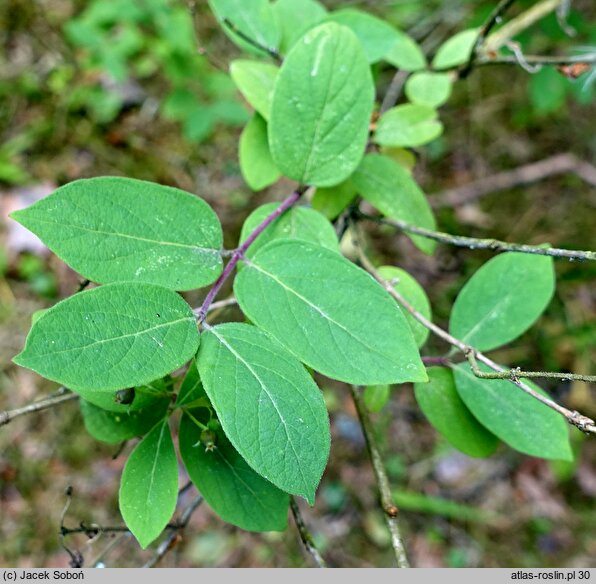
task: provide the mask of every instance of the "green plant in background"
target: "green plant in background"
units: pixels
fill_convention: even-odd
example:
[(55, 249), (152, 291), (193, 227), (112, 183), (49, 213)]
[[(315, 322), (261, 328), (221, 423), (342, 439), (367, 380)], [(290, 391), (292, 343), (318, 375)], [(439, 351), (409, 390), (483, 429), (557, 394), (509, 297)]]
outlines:
[[(246, 121), (248, 114), (235, 97), (234, 88), (228, 76), (214, 69), (198, 51), (192, 19), (186, 7), (164, 0), (153, 0), (142, 2), (93, 0), (78, 17), (70, 21), (65, 28), (66, 37), (80, 52), (77, 58), (78, 65), (87, 74), (87, 83), (77, 86), (69, 97), (70, 107), (89, 107), (99, 123), (112, 121), (125, 105), (143, 100), (144, 89), (135, 84), (136, 80), (149, 80), (156, 75), (164, 76), (169, 85), (168, 93), (160, 98), (162, 115), (181, 123), (184, 136), (194, 142), (200, 142), (209, 136), (218, 124), (240, 125)], [(67, 74), (72, 75), (75, 71), (69, 70)]]
[[(464, 71), (491, 58), (481, 51), (493, 23), (457, 34), (440, 47), (430, 65), (414, 40), (382, 20), (352, 8), (330, 13), (315, 0), (209, 1), (228, 36), (251, 56), (231, 62), (231, 78), (255, 112), (243, 131), (239, 147), (241, 170), (248, 185), (257, 191), (285, 177), (298, 183), (293, 193), (281, 203), (257, 208), (246, 220), (237, 249), (224, 251), (222, 229), (216, 214), (202, 199), (174, 188), (126, 178), (98, 178), (71, 182), (13, 218), (38, 235), (55, 254), (87, 279), (102, 286), (76, 294), (43, 313), (33, 324), (23, 351), (13, 361), (78, 393), (86, 427), (94, 437), (113, 444), (142, 435), (126, 464), (120, 485), (120, 507), (124, 520), (144, 549), (160, 535), (175, 510), (178, 492), (178, 467), (171, 426), (179, 416), (178, 447), (189, 476), (207, 502), (225, 521), (251, 531), (285, 530), (291, 495), (301, 496), (312, 505), (330, 450), (329, 419), (312, 371), (350, 385), (371, 451), (387, 522), (393, 532), (399, 566), (407, 566), (391, 499), (366, 410), (380, 411), (389, 398), (392, 385), (414, 382), (416, 399), (429, 421), (456, 448), (473, 457), (491, 456), (502, 441), (523, 454), (555, 460), (572, 460), (567, 422), (595, 434), (594, 421), (561, 407), (523, 377), (592, 378), (548, 372), (525, 372), (501, 367), (483, 354), (512, 342), (534, 324), (550, 302), (556, 286), (553, 257), (595, 260), (595, 253), (493, 242), (483, 246), (507, 252), (489, 261), (470, 278), (455, 300), (447, 332), (434, 325), (426, 292), (410, 274), (394, 266), (374, 267), (360, 238), (359, 222), (370, 218), (358, 207), (362, 200), (378, 212), (373, 219), (402, 227), (422, 253), (432, 255), (440, 237), (428, 199), (403, 163), (410, 149), (427, 144), (444, 132), (437, 109), (449, 99), (452, 85)], [(144, 13), (133, 3), (96, 3), (69, 27), (69, 36), (88, 51), (89, 67), (101, 64), (118, 81), (126, 80), (128, 59), (142, 55), (134, 66), (148, 72), (157, 62), (167, 67), (173, 81), (187, 82), (192, 37), (183, 14), (157, 1)], [(404, 104), (390, 104), (375, 117), (376, 89), (371, 66), (382, 60), (406, 72)], [(208, 323), (215, 298), (237, 267), (233, 296), (248, 322)], [(358, 251), (357, 264), (342, 255), (333, 219), (340, 215)], [(166, 112), (182, 112), (191, 101), (188, 86), (177, 86), (165, 102)], [(156, 25), (161, 42), (148, 58), (137, 26)], [(450, 344), (452, 351), (442, 356), (422, 355), (430, 331)], [(209, 287), (202, 305), (194, 311), (177, 292)], [(435, 500), (429, 510), (450, 515), (466, 515), (469, 509)], [(102, 46), (106, 33), (115, 35), (108, 51)]]

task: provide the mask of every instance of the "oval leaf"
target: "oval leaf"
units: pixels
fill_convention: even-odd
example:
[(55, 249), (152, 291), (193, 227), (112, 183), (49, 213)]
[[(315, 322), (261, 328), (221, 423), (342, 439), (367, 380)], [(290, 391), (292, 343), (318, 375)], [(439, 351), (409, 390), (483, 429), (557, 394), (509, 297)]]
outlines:
[(179, 438), (180, 452), (190, 478), (212, 509), (225, 521), (246, 530), (259, 532), (268, 531), (282, 531), (287, 529), (289, 497), (254, 471), (237, 452), (223, 433), (218, 432), (214, 450), (208, 451), (200, 441), (201, 429), (185, 414), (181, 420)]
[(505, 344), (521, 335), (537, 320), (549, 303), (553, 295), (555, 286), (553, 259), (549, 257), (517, 253), (504, 253), (492, 259), (482, 266), (466, 284), (457, 297), (451, 313), (449, 331), (457, 338), (481, 351), (490, 350)]
[(193, 312), (186, 302), (173, 291), (147, 284), (113, 284), (79, 293), (59, 303), (47, 311), (33, 326), (27, 338), (24, 350), (13, 359), (16, 364), (33, 370), (47, 378), (62, 384), (71, 389), (106, 391), (146, 384), (176, 369), (192, 358), (198, 348), (199, 337)]
[(119, 443), (134, 437), (143, 435), (156, 425), (161, 419), (165, 418), (168, 407), (170, 403), (169, 399), (162, 399), (156, 398), (146, 408), (120, 413), (109, 411), (94, 405), (84, 399), (80, 400), (80, 406), (86, 430), (96, 439), (103, 442), (114, 444)]
[(264, 119), (256, 113), (249, 122), (242, 133), (239, 146), (239, 158), (241, 171), (244, 179), (252, 190), (259, 191), (274, 183), (280, 178), (281, 174), (272, 159), (269, 148), (267, 133), (267, 125)]
[(394, 34), (394, 43), (389, 51), (384, 55), (384, 59), (398, 69), (409, 71), (416, 71), (425, 68), (427, 64), (424, 54), (419, 45), (409, 36), (401, 31), (396, 30)]
[(122, 474), (119, 495), (119, 506), (124, 521), (143, 549), (144, 549), (160, 535), (175, 511), (178, 492), (178, 466), (174, 447), (167, 420), (156, 425), (136, 447), (128, 459)]
[(323, 188), (317, 188), (313, 196), (311, 203), (313, 208), (323, 214), (327, 219), (332, 220), (339, 216), (356, 197), (356, 189), (350, 179), (333, 187)]
[(178, 290), (185, 290), (202, 287), (214, 281), (222, 270), (221, 248), (223, 239), (219, 220), (213, 211), (202, 199), (177, 189), (139, 180), (114, 177), (100, 177), (75, 181), (64, 186), (27, 209), (13, 213), (12, 217), (37, 235), (57, 255), (71, 267), (93, 282), (106, 283), (129, 281), (151, 283)]
[(311, 367), (329, 377), (350, 383), (368, 385), (426, 380), (426, 375), (410, 329), (398, 306), (373, 278), (340, 255), (315, 244), (301, 241), (282, 240), (270, 243), (259, 251), (236, 277), (234, 288), (240, 306), (250, 320), (273, 335), (287, 350)]
[[(528, 455), (548, 459), (573, 460), (567, 424), (563, 417), (524, 392), (509, 381), (480, 379), (473, 374), (468, 364), (463, 364), (453, 367), (457, 391), (464, 402), (481, 424), (513, 448)], [(543, 393), (538, 387), (530, 383), (533, 388)], [(489, 371), (481, 363), (481, 370)]]
[(409, 100), (414, 103), (431, 107), (438, 107), (444, 104), (450, 97), (452, 86), (450, 75), (437, 73), (425, 72), (418, 72), (411, 76), (407, 81), (405, 87), (405, 93)]
[(387, 385), (377, 385), (373, 386), (367, 386), (363, 393), (363, 399), (367, 408), (370, 412), (377, 413), (381, 411), (389, 399), (390, 395), (390, 387)]
[[(361, 196), (368, 201), (385, 216), (407, 222), (417, 226), (432, 230), (436, 228), (435, 220), (430, 206), (426, 197), (412, 177), (404, 168), (386, 156), (377, 154), (369, 154), (364, 159), (358, 169), (353, 175), (352, 180)], [(427, 254), (432, 254), (436, 246), (435, 242), (427, 238), (414, 235), (410, 237), (417, 247)]]
[(368, 128), (374, 100), (374, 86), (367, 61), (357, 37), (347, 28), (334, 23), (326, 23), (308, 32), (291, 50), (283, 64), (274, 91), (269, 130), (269, 140), (273, 159), (280, 170), (288, 177), (301, 183), (316, 186), (330, 186), (340, 183), (352, 173), (363, 155), (368, 135)]
[[(432, 319), (430, 303), (425, 291), (415, 279), (409, 273), (402, 269), (390, 266), (383, 266), (377, 269), (379, 275), (386, 280), (390, 281), (395, 280), (394, 288), (420, 313), (429, 320)], [(412, 331), (415, 340), (418, 347), (422, 347), (428, 338), (430, 331), (410, 314), (405, 312), (405, 316)]]
[(236, 60), (231, 63), (230, 68), (230, 73), (233, 80), (239, 90), (248, 102), (265, 120), (269, 119), (274, 86), (279, 72), (279, 68), (272, 64), (255, 61), (243, 60)]
[(286, 53), (304, 33), (321, 22), (325, 17), (327, 13), (326, 9), (322, 4), (315, 0), (277, 0), (273, 6), (274, 10), (278, 17), (282, 33), (281, 50)]
[(213, 328), (204, 333), (197, 364), (203, 384), (226, 434), (235, 448), (255, 471), (282, 490), (305, 498), (314, 505), (315, 492), (327, 462), (330, 445), (329, 422), (322, 394), (302, 365), (266, 334), (255, 327), (244, 324), (228, 323)]
[(365, 53), (369, 63), (374, 63), (381, 60), (393, 47), (396, 41), (396, 30), (386, 22), (361, 10), (353, 9), (345, 9), (332, 13), (328, 18), (351, 29), (356, 35), (362, 44)]
[(487, 457), (494, 453), (498, 445), (497, 438), (478, 422), (466, 406), (456, 390), (452, 371), (446, 368), (433, 367), (428, 369), (429, 383), (415, 384), (414, 388), (417, 403), (433, 427), (454, 447), (469, 456), (476, 457)]
[(225, 34), (236, 44), (245, 51), (263, 56), (265, 52), (245, 41), (223, 21), (227, 19), (234, 27), (259, 45), (268, 48), (277, 49), (280, 43), (281, 33), (278, 22), (269, 0), (208, 0), (209, 6), (220, 23)]
[(93, 405), (110, 412), (127, 414), (127, 413), (147, 408), (154, 403), (156, 398), (171, 401), (171, 390), (172, 382), (170, 377), (167, 376), (163, 379), (159, 379), (145, 385), (134, 388), (134, 394), (132, 402), (124, 404), (122, 400), (123, 396), (121, 392), (124, 392), (124, 396), (130, 398), (130, 394), (126, 393), (132, 388), (128, 388), (118, 391), (102, 392), (86, 389), (77, 388), (77, 393), (86, 401)]
[[(325, 217), (315, 210), (304, 207), (293, 207), (272, 223), (257, 238), (246, 253), (246, 257), (253, 257), (255, 253), (269, 242), (280, 239), (298, 239), (316, 243), (335, 252), (340, 252), (336, 234), (332, 225)], [(276, 203), (269, 203), (259, 207), (250, 214), (243, 225), (240, 238), (240, 243), (244, 242), (256, 227), (280, 205)]]
[(456, 67), (467, 62), (469, 58), (474, 45), (478, 37), (479, 29), (475, 28), (462, 31), (456, 34), (440, 46), (432, 62), (433, 69), (446, 69)]
[(443, 124), (437, 120), (437, 111), (430, 107), (416, 104), (405, 104), (393, 108), (384, 113), (378, 121), (374, 137), (374, 143), (386, 146), (417, 147), (428, 143), (440, 136), (443, 130)]

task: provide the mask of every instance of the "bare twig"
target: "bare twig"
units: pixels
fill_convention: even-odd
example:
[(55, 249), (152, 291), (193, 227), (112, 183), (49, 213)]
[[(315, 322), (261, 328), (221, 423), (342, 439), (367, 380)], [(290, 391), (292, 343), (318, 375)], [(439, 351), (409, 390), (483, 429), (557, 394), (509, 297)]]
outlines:
[(596, 167), (589, 163), (579, 160), (575, 155), (568, 153), (563, 153), (510, 170), (498, 173), (469, 183), (462, 186), (440, 192), (431, 196), (431, 204), (433, 208), (455, 207), (470, 203), (488, 194), (529, 184), (557, 175), (569, 173), (576, 173), (582, 180), (596, 187)]
[(398, 219), (383, 218), (366, 214), (358, 211), (356, 216), (379, 223), (391, 225), (405, 232), (455, 246), (473, 249), (487, 249), (493, 251), (502, 251), (523, 253), (582, 261), (589, 260), (596, 261), (596, 251), (571, 250), (505, 242), (490, 238), (484, 239), (453, 235), (435, 231), (412, 225)]
[(489, 33), (498, 22), (507, 9), (512, 5), (515, 0), (500, 0), (500, 1), (480, 28), (479, 32), (467, 62), (459, 73), (459, 77), (463, 79), (469, 75), (475, 63), (477, 57)]
[[(437, 336), (442, 339), (465, 355), (473, 352), (476, 359), (486, 365), (494, 371), (503, 372), (505, 369), (474, 348), (461, 341), (430, 321), (410, 304), (394, 287), (390, 282), (382, 278), (372, 263), (364, 253), (358, 241), (354, 241), (361, 264), (388, 292), (397, 302), (419, 322)], [(590, 418), (576, 411), (572, 411), (558, 404), (549, 398), (544, 396), (522, 381), (509, 377), (506, 379), (514, 384), (523, 391), (564, 417), (571, 424), (586, 433), (596, 434), (596, 422)]]
[[(209, 309), (209, 313), (211, 312), (218, 311), (230, 306), (237, 305), (236, 297), (232, 296), (228, 298), (220, 301), (214, 302), (210, 305)], [(197, 317), (201, 309), (199, 308), (193, 310), (193, 312)]]
[(302, 542), (307, 552), (311, 557), (318, 568), (326, 568), (327, 566), (325, 561), (318, 550), (310, 533), (304, 522), (299, 508), (294, 498), (290, 496), (290, 507)]
[(156, 566), (170, 550), (176, 546), (182, 538), (181, 533), (188, 524), (194, 512), (199, 508), (203, 501), (203, 497), (199, 494), (189, 504), (182, 513), (180, 520), (171, 527), (171, 531), (168, 535), (159, 545), (155, 554), (142, 568), (151, 568)]
[(519, 368), (515, 368), (498, 372), (491, 372), (493, 373), (483, 372), (478, 366), (474, 351), (470, 351), (465, 355), (475, 376), (484, 379), (497, 379), (518, 380), (524, 378), (543, 378), (560, 379), (566, 381), (580, 381), (588, 383), (596, 383), (596, 376), (592, 376), (579, 374), (544, 371), (524, 371)]
[(481, 58), (476, 61), (475, 65), (480, 66), (503, 64), (515, 64), (522, 65), (522, 63), (533, 66), (564, 65), (582, 64), (591, 65), (596, 64), (596, 55), (556, 56), (534, 55), (524, 55), (522, 52), (520, 58), (520, 54), (508, 55), (499, 55), (495, 57), (486, 56)]
[(260, 43), (242, 31), (232, 22), (228, 18), (224, 18), (222, 21), (225, 26), (244, 41), (253, 47), (267, 54), (280, 64), (283, 59), (279, 52), (273, 47), (266, 46)]
[(79, 398), (78, 394), (70, 393), (63, 393), (69, 390), (61, 388), (63, 391), (49, 397), (13, 410), (9, 410), (0, 412), (0, 426), (6, 425), (15, 418), (47, 409), (60, 405), (66, 402), (75, 400)]
[(399, 568), (410, 568), (406, 554), (398, 523), (398, 509), (393, 500), (386, 470), (378, 447), (369, 415), (361, 395), (361, 388), (351, 385), (351, 392), (365, 438), (379, 492), (381, 504), (388, 529), (391, 535), (391, 541)]

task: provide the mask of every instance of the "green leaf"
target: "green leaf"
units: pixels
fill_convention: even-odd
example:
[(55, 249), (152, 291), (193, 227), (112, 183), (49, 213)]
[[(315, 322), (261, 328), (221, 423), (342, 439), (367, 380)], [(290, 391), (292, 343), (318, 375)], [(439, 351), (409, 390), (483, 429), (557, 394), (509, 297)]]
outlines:
[(505, 253), (495, 257), (482, 266), (465, 285), (457, 297), (451, 313), (449, 331), (457, 338), (481, 351), (491, 350), (512, 341), (528, 329), (538, 319), (549, 303), (554, 293), (555, 283), (553, 259), (549, 257), (517, 253)]
[(206, 393), (203, 388), (195, 361), (193, 360), (189, 366), (187, 373), (180, 388), (176, 402), (176, 407), (186, 407), (190, 406), (195, 402), (203, 398), (206, 398)]
[(253, 191), (259, 191), (274, 183), (280, 178), (281, 174), (273, 161), (270, 153), (267, 135), (267, 123), (259, 114), (255, 114), (246, 126), (240, 138), (239, 151), (240, 168), (245, 181)]
[(281, 49), (284, 53), (288, 51), (304, 33), (321, 22), (325, 17), (327, 13), (326, 8), (316, 0), (278, 0), (273, 6), (274, 10), (278, 17), (282, 33)]
[(368, 135), (368, 128), (374, 100), (374, 87), (370, 70), (362, 48), (356, 36), (347, 28), (331, 22), (312, 29), (295, 45), (286, 58), (279, 74), (273, 97), (269, 130), (269, 139), (273, 160), (284, 175), (301, 183), (316, 186), (331, 186), (341, 182), (350, 175), (357, 166), (364, 152)]
[(374, 63), (381, 60), (394, 46), (396, 41), (396, 29), (386, 22), (361, 10), (353, 9), (344, 9), (332, 13), (329, 17), (329, 19), (351, 29), (356, 35), (362, 44), (365, 53), (369, 63)]
[(313, 208), (321, 213), (330, 220), (333, 220), (341, 214), (354, 199), (356, 196), (356, 189), (350, 179), (349, 179), (335, 186), (326, 188), (317, 188), (311, 202)]
[(446, 69), (456, 67), (467, 62), (469, 58), (474, 45), (478, 36), (479, 30), (478, 28), (463, 30), (456, 34), (440, 46), (432, 62), (433, 69)]
[(27, 338), (24, 350), (12, 360), (17, 364), (30, 369), (73, 390), (87, 390), (108, 391), (146, 384), (180, 367), (195, 354), (199, 344), (199, 335), (192, 310), (182, 298), (171, 290), (148, 284), (112, 284), (79, 293), (59, 303), (47, 311), (33, 326)]
[(181, 422), (179, 438), (180, 452), (190, 478), (212, 509), (225, 521), (246, 530), (259, 532), (268, 531), (282, 531), (287, 528), (289, 497), (254, 471), (244, 460), (221, 431), (217, 433), (215, 448), (211, 451), (205, 449), (200, 440), (201, 430), (188, 415), (184, 415)]
[(311, 367), (329, 377), (350, 383), (368, 385), (427, 380), (410, 328), (398, 306), (372, 277), (338, 254), (317, 245), (303, 241), (281, 240), (272, 242), (257, 252), (236, 277), (234, 290), (241, 308), (251, 321), (271, 334), (290, 352)]
[(389, 51), (384, 55), (384, 59), (389, 63), (399, 69), (407, 71), (417, 71), (426, 67), (426, 59), (419, 45), (408, 35), (400, 31), (395, 31), (395, 36), (394, 43)]
[(210, 329), (204, 333), (197, 361), (198, 368), (206, 391), (213, 405), (225, 433), (238, 452), (255, 471), (279, 488), (290, 493), (302, 496), (313, 505), (316, 490), (327, 461), (330, 445), (329, 422), (322, 394), (304, 367), (264, 332), (248, 324), (227, 323)]
[(155, 426), (135, 448), (128, 459), (122, 474), (119, 495), (119, 506), (123, 519), (143, 549), (155, 540), (162, 532), (175, 511), (178, 492), (178, 467), (175, 450), (167, 420)]
[(127, 414), (130, 412), (147, 408), (156, 402), (156, 398), (170, 401), (171, 397), (171, 378), (167, 376), (163, 379), (159, 379), (138, 387), (134, 387), (134, 400), (130, 403), (123, 403), (121, 399), (121, 392), (126, 392), (129, 388), (118, 391), (104, 392), (98, 392), (94, 390), (84, 389), (77, 389), (78, 395), (91, 404), (110, 412)]
[(419, 72), (412, 75), (407, 81), (405, 87), (405, 93), (409, 100), (413, 103), (431, 107), (438, 107), (447, 102), (450, 96), (452, 87), (452, 83), (450, 75), (446, 74), (427, 72)]
[(80, 401), (80, 406), (86, 430), (97, 440), (109, 443), (119, 443), (134, 437), (144, 435), (161, 420), (165, 418), (168, 407), (170, 403), (169, 399), (154, 398), (151, 404), (144, 408), (121, 413), (108, 411), (82, 399)]
[(386, 146), (417, 147), (428, 143), (440, 136), (443, 130), (443, 124), (437, 120), (437, 113), (435, 109), (427, 106), (416, 104), (406, 104), (394, 107), (383, 114), (378, 122), (374, 137), (374, 143)]
[(389, 399), (390, 395), (390, 387), (387, 385), (377, 385), (373, 386), (367, 386), (364, 391), (363, 398), (365, 405), (370, 412), (377, 413), (381, 411)]
[[(394, 288), (420, 313), (430, 321), (432, 317), (430, 303), (425, 291), (415, 279), (406, 271), (396, 267), (388, 266), (383, 266), (377, 269), (379, 274), (382, 278), (390, 281), (395, 280)], [(406, 319), (412, 331), (416, 343), (419, 348), (424, 345), (429, 335), (430, 331), (410, 314), (405, 312)]]
[(281, 36), (281, 31), (275, 14), (268, 0), (208, 0), (208, 4), (215, 15), (225, 33), (234, 43), (247, 52), (262, 56), (266, 53), (245, 41), (228, 26), (223, 22), (226, 18), (233, 26), (247, 37), (264, 47), (278, 49)]
[(456, 390), (452, 370), (445, 368), (433, 367), (428, 369), (429, 383), (418, 383), (414, 386), (416, 401), (431, 424), (439, 433), (443, 435), (452, 446), (469, 456), (476, 457), (487, 457), (494, 453), (498, 445), (498, 439), (478, 422), (464, 403)]
[[(361, 196), (368, 201), (385, 216), (401, 220), (414, 225), (432, 230), (436, 228), (435, 220), (427, 199), (408, 171), (386, 156), (377, 154), (370, 154), (365, 157), (352, 179)], [(435, 242), (427, 238), (414, 235), (410, 237), (417, 247), (427, 254), (432, 254), (436, 246)]]
[(279, 72), (279, 68), (272, 64), (255, 61), (245, 60), (234, 60), (230, 66), (230, 73), (233, 80), (239, 90), (247, 101), (265, 120), (269, 120), (271, 105), (275, 83)]
[[(507, 380), (493, 380), (481, 379), (475, 376), (467, 363), (453, 367), (457, 391), (464, 402), (481, 424), (513, 448), (528, 455), (548, 459), (572, 460), (567, 423), (562, 416), (527, 394)], [(535, 389), (544, 394), (536, 385), (529, 383)], [(480, 370), (489, 371), (481, 363)]]
[[(257, 238), (246, 253), (246, 257), (250, 258), (254, 256), (257, 251), (272, 241), (282, 239), (299, 239), (318, 244), (335, 252), (339, 252), (339, 247), (335, 231), (331, 223), (317, 211), (306, 207), (293, 207), (272, 223)], [(269, 203), (259, 207), (252, 212), (243, 224), (240, 239), (240, 243), (244, 242), (255, 228), (278, 207), (279, 203)]]
[(102, 283), (129, 281), (152, 283), (177, 290), (185, 290), (206, 286), (217, 278), (222, 268), (221, 250), (222, 244), (221, 224), (214, 212), (202, 199), (177, 189), (139, 180), (114, 177), (100, 177), (75, 181), (62, 187), (27, 209), (13, 213), (11, 217), (36, 234), (55, 253), (70, 266), (91, 281)]

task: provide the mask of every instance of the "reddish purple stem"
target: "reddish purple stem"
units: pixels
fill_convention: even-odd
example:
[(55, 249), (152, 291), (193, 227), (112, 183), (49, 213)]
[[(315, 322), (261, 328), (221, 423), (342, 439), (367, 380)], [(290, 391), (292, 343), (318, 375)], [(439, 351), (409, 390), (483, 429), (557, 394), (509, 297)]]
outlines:
[(296, 203), (307, 188), (301, 187), (295, 191), (287, 198), (253, 230), (243, 244), (234, 251), (229, 261), (221, 274), (207, 295), (198, 313), (197, 318), (199, 324), (205, 319), (211, 305), (224, 283), (231, 274), (238, 262), (243, 258), (245, 253), (252, 244), (257, 238), (268, 226)]

